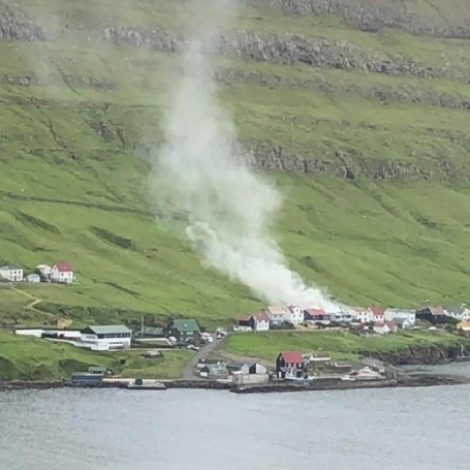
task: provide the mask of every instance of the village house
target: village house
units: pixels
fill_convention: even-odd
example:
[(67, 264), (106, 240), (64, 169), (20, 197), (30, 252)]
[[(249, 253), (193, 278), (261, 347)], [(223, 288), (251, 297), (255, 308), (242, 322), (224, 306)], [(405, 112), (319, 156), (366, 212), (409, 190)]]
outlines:
[(301, 308), (293, 306), (290, 306), (285, 309), (285, 313), (284, 320), (287, 322), (289, 322), (294, 325), (298, 325), (304, 322), (304, 314)]
[(284, 351), (279, 354), (276, 360), (276, 373), (279, 378), (285, 378), (287, 373), (298, 375), (304, 372), (305, 368), (305, 360), (300, 352), (292, 351)]
[(206, 378), (214, 380), (228, 379), (229, 375), (229, 371), (227, 369), (225, 363), (218, 362), (214, 364), (210, 364), (203, 366), (200, 370), (199, 375)]
[(5, 280), (12, 282), (19, 282), (23, 281), (24, 273), (23, 269), (19, 267), (10, 265), (8, 265), (0, 267), (0, 279), (2, 278)]
[(397, 319), (406, 319), (408, 323), (412, 326), (414, 326), (416, 321), (416, 313), (412, 310), (408, 309), (396, 308), (389, 308), (384, 311), (385, 320), (397, 322)]
[(370, 310), (372, 313), (373, 317), (372, 321), (375, 323), (383, 323), (385, 320), (384, 315), (384, 311), (382, 308), (375, 306), (373, 307), (371, 307)]
[(180, 343), (186, 342), (190, 341), (197, 342), (200, 336), (200, 330), (199, 326), (195, 320), (191, 319), (175, 319), (170, 322), (166, 329), (166, 334), (175, 338)]
[(35, 273), (34, 273), (27, 275), (25, 279), (27, 282), (34, 283), (40, 283), (41, 281), (41, 279), (39, 275)]
[(444, 309), (444, 313), (448, 316), (457, 320), (465, 322), (470, 320), (470, 310), (464, 306), (460, 306), (462, 307), (447, 307)]
[(398, 329), (398, 328), (397, 324), (391, 321), (385, 321), (381, 323), (378, 323), (380, 322), (374, 323), (373, 330), (374, 332), (382, 335), (384, 334), (393, 333), (397, 333)]
[(236, 323), (233, 328), (234, 331), (243, 332), (252, 331), (252, 321), (251, 316), (245, 315), (238, 317)]
[(249, 319), (252, 330), (257, 332), (260, 331), (268, 331), (270, 327), (270, 320), (268, 314), (265, 312), (261, 311), (252, 314)]
[(396, 324), (399, 329), (412, 329), (414, 326), (414, 322), (413, 324), (406, 318), (398, 317), (400, 318), (394, 318), (390, 321), (392, 321)]
[(74, 273), (71, 265), (65, 262), (57, 262), (52, 268), (50, 274), (50, 278), (53, 282), (69, 284), (73, 283), (74, 279)]
[(285, 313), (286, 309), (284, 307), (280, 306), (268, 306), (266, 312), (269, 318), (271, 325), (278, 326), (285, 322)]
[(439, 324), (444, 324), (449, 322), (449, 318), (445, 313), (442, 307), (439, 306), (435, 307), (425, 307), (416, 311), (416, 320), (426, 321), (434, 325)]
[(90, 345), (92, 349), (102, 350), (117, 349), (127, 349), (131, 347), (131, 341), (132, 331), (124, 325), (107, 325), (105, 326), (89, 326), (81, 331), (81, 341)]
[(371, 309), (367, 308), (355, 307), (354, 310), (356, 314), (356, 318), (358, 322), (366, 324), (366, 323), (370, 323), (374, 321), (374, 315)]
[(335, 312), (330, 315), (330, 320), (331, 322), (344, 323), (350, 323), (354, 320), (356, 319), (356, 314), (346, 310), (340, 310), (342, 311)]
[(331, 315), (325, 312), (324, 310), (320, 309), (306, 309), (303, 311), (304, 315), (304, 322), (318, 323), (320, 322), (325, 323), (330, 321)]

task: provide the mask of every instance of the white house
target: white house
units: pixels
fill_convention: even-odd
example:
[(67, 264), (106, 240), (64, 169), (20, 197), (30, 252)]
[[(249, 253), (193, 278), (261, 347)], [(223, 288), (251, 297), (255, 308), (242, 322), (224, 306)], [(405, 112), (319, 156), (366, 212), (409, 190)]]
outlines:
[(290, 306), (285, 309), (284, 320), (293, 324), (293, 325), (297, 325), (303, 323), (304, 321), (304, 313), (303, 311), (300, 307)]
[(44, 279), (49, 280), (51, 275), (51, 271), (52, 269), (51, 267), (47, 265), (42, 264), (37, 266), (36, 267), (35, 271), (39, 273)]
[(285, 313), (286, 309), (284, 307), (280, 306), (271, 306), (267, 307), (267, 312), (266, 312), (270, 320), (271, 324), (275, 325), (279, 325), (283, 323), (285, 320)]
[(444, 309), (444, 313), (448, 316), (460, 321), (465, 321), (465, 322), (470, 320), (470, 310), (463, 306), (461, 307), (447, 307)]
[(53, 282), (63, 283), (70, 284), (74, 281), (74, 275), (72, 267), (67, 263), (63, 262), (59, 262), (54, 265), (51, 270), (50, 277)]
[(386, 321), (382, 323), (375, 323), (373, 327), (373, 331), (376, 333), (381, 334), (396, 333), (398, 329), (398, 327), (394, 322), (390, 321)]
[(355, 308), (354, 311), (355, 311), (357, 320), (361, 323), (369, 323), (374, 321), (374, 315), (370, 308)]
[(131, 345), (131, 337), (132, 333), (130, 329), (123, 325), (108, 325), (104, 326), (90, 326), (81, 331), (81, 342), (88, 345), (93, 349), (101, 350), (118, 349), (128, 349)]
[(250, 324), (251, 322), (252, 326), (253, 331), (268, 331), (270, 326), (270, 321), (269, 317), (267, 313), (260, 311), (262, 312), (257, 312), (251, 315)]
[(411, 326), (415, 325), (416, 321), (416, 316), (415, 311), (407, 309), (397, 308), (389, 308), (384, 311), (385, 320), (389, 321), (402, 320), (407, 320), (406, 324)]
[(18, 282), (23, 281), (24, 274), (23, 273), (23, 269), (19, 267), (13, 266), (3, 266), (1, 267), (0, 268), (0, 278), (13, 282)]
[(39, 275), (35, 273), (31, 273), (33, 274), (29, 274), (25, 279), (27, 282), (34, 283), (40, 283), (41, 279)]

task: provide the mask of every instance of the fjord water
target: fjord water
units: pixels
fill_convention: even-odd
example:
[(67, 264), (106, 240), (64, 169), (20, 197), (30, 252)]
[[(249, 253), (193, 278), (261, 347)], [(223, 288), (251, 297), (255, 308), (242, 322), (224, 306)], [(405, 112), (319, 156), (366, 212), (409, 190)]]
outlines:
[(332, 470), (465, 470), (469, 468), (466, 444), (470, 429), (468, 409), (470, 386), (253, 395), (236, 395), (226, 392), (187, 390), (173, 390), (162, 392), (111, 390), (66, 390), (20, 391), (0, 393), (0, 469), (5, 470), (166, 470), (295, 470), (299, 469)]

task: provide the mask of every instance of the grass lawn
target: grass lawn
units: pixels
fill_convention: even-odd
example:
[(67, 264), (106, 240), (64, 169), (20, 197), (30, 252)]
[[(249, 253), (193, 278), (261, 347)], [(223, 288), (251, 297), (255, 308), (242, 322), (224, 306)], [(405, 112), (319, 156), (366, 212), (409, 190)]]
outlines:
[[(193, 353), (189, 351), (169, 351), (165, 353), (163, 358), (144, 358), (140, 356), (146, 350), (136, 351), (101, 353), (96, 353), (80, 349), (70, 345), (53, 343), (45, 340), (19, 337), (12, 334), (0, 332), (0, 380), (56, 380), (68, 378), (72, 372), (87, 371), (89, 366), (105, 366), (115, 374), (130, 378), (151, 378), (166, 379), (179, 378), (185, 365)], [(120, 363), (124, 358), (125, 364)]]
[(354, 360), (358, 358), (358, 351), (378, 352), (382, 353), (403, 350), (413, 346), (425, 347), (435, 345), (446, 345), (458, 342), (458, 338), (454, 335), (442, 332), (401, 332), (395, 335), (388, 335), (381, 337), (376, 336), (365, 338), (346, 332), (316, 332), (275, 332), (251, 334), (235, 334), (230, 336), (225, 346), (225, 352), (243, 356), (274, 361), (281, 351), (292, 350), (305, 353), (314, 352), (322, 352), (330, 354), (332, 359), (343, 360)]

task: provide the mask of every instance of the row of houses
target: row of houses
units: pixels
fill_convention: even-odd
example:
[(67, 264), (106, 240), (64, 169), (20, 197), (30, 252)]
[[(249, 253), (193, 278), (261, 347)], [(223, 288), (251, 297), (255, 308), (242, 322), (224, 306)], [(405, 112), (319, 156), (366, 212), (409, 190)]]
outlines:
[(307, 324), (320, 324), (324, 325), (333, 324), (349, 324), (353, 322), (363, 324), (376, 324), (378, 328), (383, 327), (391, 326), (391, 322), (402, 328), (410, 328), (414, 326), (416, 321), (416, 315), (414, 311), (403, 309), (390, 309), (384, 310), (378, 307), (345, 309), (334, 312), (327, 312), (322, 309), (313, 308), (307, 309), (303, 309), (293, 306), (284, 307), (278, 306), (269, 306), (265, 310), (253, 313), (251, 315), (239, 317), (234, 328), (235, 331), (266, 331), (271, 328), (275, 328), (287, 323), (294, 325)]
[(384, 332), (393, 331), (397, 328), (407, 329), (415, 326), (417, 320), (425, 321), (435, 324), (447, 323), (453, 321), (470, 323), (470, 311), (466, 306), (454, 307), (426, 307), (417, 310), (401, 308), (393, 308), (383, 309), (377, 306), (362, 308), (344, 308), (334, 312), (327, 312), (322, 309), (315, 308), (303, 309), (293, 306), (284, 307), (280, 306), (269, 306), (264, 310), (244, 316), (238, 318), (234, 327), (234, 331), (266, 331), (280, 326), (287, 323), (295, 326), (303, 324), (318, 324), (322, 325), (335, 324), (352, 324), (373, 325), (376, 332)]
[(69, 284), (73, 283), (74, 279), (74, 271), (70, 264), (65, 262), (58, 262), (51, 266), (47, 265), (38, 265), (32, 273), (25, 275), (25, 271), (22, 267), (11, 265), (7, 265), (0, 267), (0, 281), (13, 282), (22, 282), (24, 281), (34, 283), (47, 282), (51, 282)]

